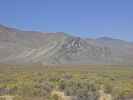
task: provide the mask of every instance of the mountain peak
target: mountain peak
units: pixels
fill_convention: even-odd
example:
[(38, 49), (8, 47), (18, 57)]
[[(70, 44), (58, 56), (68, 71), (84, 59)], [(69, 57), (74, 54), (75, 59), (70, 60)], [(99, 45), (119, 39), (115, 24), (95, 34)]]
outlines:
[(31, 31), (23, 31), (1, 25), (0, 26), (0, 62), (3, 63), (9, 63), (14, 64), (12, 63), (22, 64), (29, 63), (27, 64), (33, 63), (52, 64), (50, 63), (61, 64), (119, 64), (123, 63), (132, 64), (133, 54), (132, 55), (133, 46), (131, 45), (127, 42), (126, 43), (121, 40), (108, 37), (102, 37), (97, 39), (87, 40), (86, 39), (74, 36), (68, 33), (60, 32), (54, 32), (44, 34), (42, 33)]
[(115, 40), (113, 38), (104, 36), (104, 37), (97, 38), (97, 39), (102, 40)]
[(17, 31), (19, 29), (9, 27), (4, 25), (0, 24), (0, 31)]
[(105, 41), (114, 41), (125, 42), (124, 40), (113, 38), (104, 36), (104, 37), (97, 38), (96, 40)]
[(0, 29), (8, 29), (8, 27), (1, 24), (0, 25)]

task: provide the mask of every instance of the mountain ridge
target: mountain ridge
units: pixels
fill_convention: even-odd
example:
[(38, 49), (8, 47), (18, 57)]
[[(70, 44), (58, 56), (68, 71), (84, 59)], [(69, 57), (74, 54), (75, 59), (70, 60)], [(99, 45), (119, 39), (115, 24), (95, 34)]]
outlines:
[(44, 32), (24, 31), (13, 28), (5, 27), (2, 25), (0, 25), (0, 55), (1, 55), (0, 59), (0, 63), (11, 64), (32, 64), (36, 63), (43, 64), (133, 64), (132, 60), (130, 59), (133, 59), (133, 52), (132, 54), (133, 47), (132, 43), (123, 40), (108, 38), (110, 37), (103, 37), (96, 39), (86, 39), (66, 34), (67, 33), (61, 32), (50, 33)]

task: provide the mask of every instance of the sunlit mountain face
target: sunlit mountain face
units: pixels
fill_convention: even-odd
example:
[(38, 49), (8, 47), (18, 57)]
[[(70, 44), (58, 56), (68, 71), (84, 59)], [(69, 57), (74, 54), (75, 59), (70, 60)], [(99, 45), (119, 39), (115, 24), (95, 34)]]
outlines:
[(133, 58), (133, 52), (132, 54), (133, 48), (133, 44), (129, 42), (117, 39), (115, 39), (107, 37), (103, 37), (95, 39), (86, 39), (74, 36), (68, 35), (66, 33), (60, 32), (52, 33), (28, 31), (24, 31), (12, 28), (7, 27), (2, 25), (0, 25), (0, 63), (17, 64), (32, 64), (36, 63), (43, 64), (133, 64), (132, 60)]

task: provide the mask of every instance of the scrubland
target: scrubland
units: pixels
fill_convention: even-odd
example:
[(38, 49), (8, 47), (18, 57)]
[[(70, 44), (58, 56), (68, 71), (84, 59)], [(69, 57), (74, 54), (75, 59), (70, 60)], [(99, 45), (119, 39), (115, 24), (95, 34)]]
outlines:
[[(107, 65), (50, 65), (52, 66), (45, 65), (47, 66), (35, 65), (24, 66), (14, 65), (0, 65), (0, 99), (2, 100), (6, 100), (6, 96), (11, 97), (7, 100), (132, 100), (133, 98), (133, 66)], [(100, 97), (101, 95), (105, 96), (108, 95), (105, 99)], [(5, 96), (5, 98), (2, 98), (2, 96)], [(107, 97), (110, 96), (110, 98)]]

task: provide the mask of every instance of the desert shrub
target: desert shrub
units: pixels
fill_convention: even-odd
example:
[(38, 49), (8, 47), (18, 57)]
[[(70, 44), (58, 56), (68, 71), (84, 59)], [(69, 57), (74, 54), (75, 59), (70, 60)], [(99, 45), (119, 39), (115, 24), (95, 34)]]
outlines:
[(15, 95), (14, 100), (24, 100), (24, 98), (20, 96), (16, 96)]
[(59, 100), (59, 96), (56, 94), (55, 94), (50, 98), (53, 100)]
[[(29, 100), (25, 97), (33, 98), (32, 100), (36, 97), (40, 98), (41, 97), (45, 100), (52, 100), (50, 96), (51, 92), (51, 91), (56, 90), (64, 92), (66, 96), (72, 96), (77, 97), (78, 100), (96, 100), (98, 94), (98, 90), (99, 90), (101, 85), (104, 85), (104, 92), (112, 95), (114, 100), (120, 100), (124, 99), (131, 98), (133, 94), (133, 73), (133, 69), (126, 69), (128, 68), (120, 69), (113, 68), (107, 69), (107, 67), (105, 71), (105, 69), (101, 67), (99, 68), (83, 69), (82, 66), (79, 68), (68, 69), (66, 68), (64, 69), (63, 67), (59, 69), (57, 68), (48, 68), (46, 69), (42, 67), (39, 70), (37, 65), (35, 69), (32, 67), (31, 69), (26, 67), (27, 68), (21, 68), (16, 70), (12, 69), (13, 71), (4, 72), (0, 73), (0, 95), (7, 95), (5, 94), (13, 95), (17, 95), (19, 96), (15, 99), (22, 100)], [(56, 95), (53, 99), (57, 99)]]
[(36, 84), (35, 89), (36, 90), (37, 90), (35, 93), (36, 95), (41, 96), (46, 96), (50, 94), (53, 89), (53, 85), (49, 82), (47, 81), (43, 81), (43, 82)]

